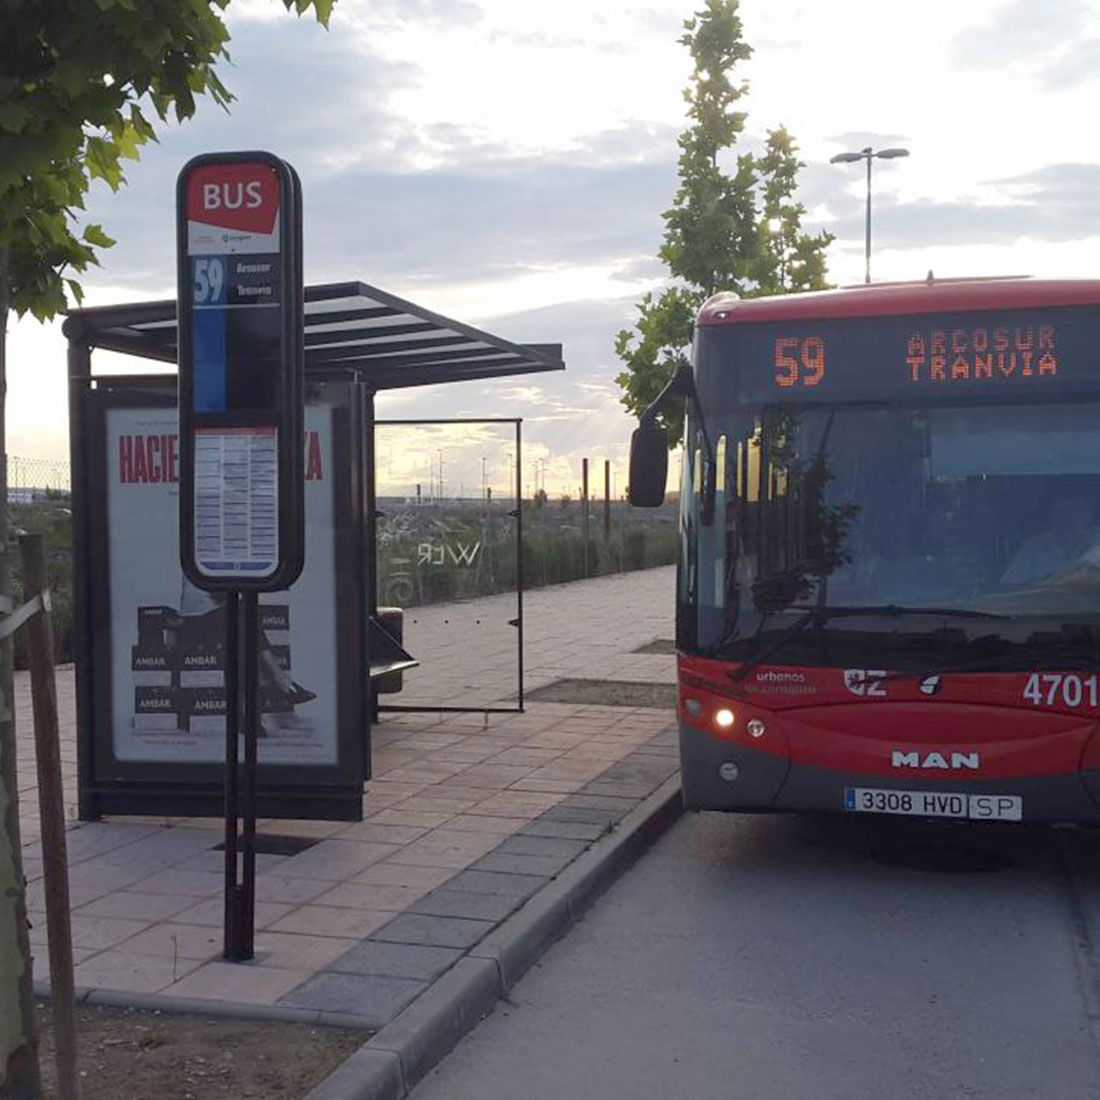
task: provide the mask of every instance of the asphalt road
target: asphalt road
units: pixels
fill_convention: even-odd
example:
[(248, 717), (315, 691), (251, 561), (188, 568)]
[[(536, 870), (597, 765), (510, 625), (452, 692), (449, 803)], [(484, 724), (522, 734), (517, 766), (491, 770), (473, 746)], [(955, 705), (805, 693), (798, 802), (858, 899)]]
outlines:
[(685, 816), (512, 991), (511, 1004), (502, 1004), (413, 1093), (414, 1100), (680, 1100), (860, 1100), (1018, 1100), (1087, 1100), (1100, 1097), (1100, 1022), (1092, 936), (1100, 937), (1100, 836), (1040, 831), (968, 832), (905, 822), (746, 817), (705, 814)]

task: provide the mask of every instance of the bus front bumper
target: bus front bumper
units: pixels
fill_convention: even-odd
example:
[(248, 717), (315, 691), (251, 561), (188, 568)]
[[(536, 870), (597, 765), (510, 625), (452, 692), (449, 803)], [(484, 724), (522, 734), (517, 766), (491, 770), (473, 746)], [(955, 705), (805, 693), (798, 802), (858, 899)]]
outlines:
[(804, 764), (733, 741), (717, 739), (688, 726), (680, 724), (680, 752), (684, 804), (687, 809), (744, 812), (809, 812), (844, 813), (849, 809), (847, 791), (869, 789), (893, 792), (949, 792), (967, 795), (1001, 796), (1023, 800), (1020, 818), (1023, 822), (1100, 824), (1100, 769), (1052, 775), (985, 779), (968, 776), (964, 781), (948, 776), (930, 778), (856, 773)]

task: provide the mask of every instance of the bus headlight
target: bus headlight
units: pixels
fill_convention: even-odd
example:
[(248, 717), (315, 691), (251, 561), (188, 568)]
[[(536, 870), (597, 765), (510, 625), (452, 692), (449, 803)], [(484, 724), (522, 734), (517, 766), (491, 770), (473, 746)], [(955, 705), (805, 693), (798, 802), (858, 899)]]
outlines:
[(716, 711), (714, 718), (715, 724), (722, 729), (729, 729), (734, 725), (735, 719), (734, 713), (729, 708), (722, 708)]

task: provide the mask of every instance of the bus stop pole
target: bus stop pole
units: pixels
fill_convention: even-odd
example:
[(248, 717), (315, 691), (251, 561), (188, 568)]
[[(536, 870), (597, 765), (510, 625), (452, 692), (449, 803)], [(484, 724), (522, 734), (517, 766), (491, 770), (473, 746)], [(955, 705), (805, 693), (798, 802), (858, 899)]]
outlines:
[(224, 853), (225, 857), (224, 926), (223, 956), (228, 960), (242, 959), (240, 952), (238, 869), (238, 828), (239, 806), (238, 773), (239, 744), (240, 684), (240, 601), (238, 592), (227, 592), (225, 599), (226, 635), (224, 663), (224, 675), (226, 706), (226, 753), (224, 782), (225, 816)]
[(243, 958), (252, 959), (254, 955), (256, 796), (257, 748), (259, 726), (259, 633), (258, 594), (254, 589), (243, 592), (243, 672), (244, 766), (241, 787), (241, 813), (243, 818), (241, 836), (242, 871), (241, 902), (241, 941)]

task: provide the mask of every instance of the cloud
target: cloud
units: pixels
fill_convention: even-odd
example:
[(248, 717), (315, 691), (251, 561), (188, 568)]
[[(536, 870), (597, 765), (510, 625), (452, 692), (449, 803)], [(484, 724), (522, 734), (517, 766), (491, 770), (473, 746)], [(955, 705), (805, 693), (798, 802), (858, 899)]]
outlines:
[(1044, 89), (1050, 91), (1059, 91), (1070, 90), (1095, 78), (1100, 71), (1100, 38), (1085, 38), (1079, 40), (1062, 52), (1058, 58), (1045, 67), (1041, 75), (1041, 79)]
[[(381, 286), (401, 281), (437, 283), (505, 278), (573, 263), (608, 263), (656, 250), (662, 233), (661, 212), (669, 206), (676, 182), (674, 158), (661, 132), (646, 124), (593, 135), (567, 152), (545, 157), (515, 157), (498, 147), (483, 145), (463, 127), (433, 127), (427, 138), (452, 150), (440, 168), (415, 169), (402, 162), (397, 123), (381, 109), (349, 106), (355, 125), (318, 120), (315, 132), (305, 122), (285, 123), (279, 102), (260, 110), (250, 94), (239, 133), (207, 111), (203, 120), (187, 130), (174, 131), (131, 170), (129, 186), (115, 196), (99, 191), (89, 205), (89, 221), (101, 221), (119, 243), (103, 256), (110, 282), (157, 294), (172, 283), (175, 243), (172, 210), (174, 179), (183, 162), (201, 150), (248, 147), (272, 148), (295, 164), (303, 177), (307, 279), (312, 282), (359, 277)], [(376, 70), (358, 57), (360, 88), (380, 87), (391, 75), (384, 62)], [(314, 93), (319, 101), (332, 98), (339, 74), (316, 74), (317, 80), (331, 82)], [(349, 127), (358, 135), (347, 164), (338, 164)], [(422, 149), (421, 138), (409, 137), (406, 150)], [(335, 60), (350, 67), (352, 56)]]
[(950, 53), (957, 64), (989, 68), (1011, 65), (1038, 81), (1046, 91), (1068, 90), (1095, 78), (1100, 57), (1100, 41), (1084, 35), (1094, 12), (1090, 0), (1014, 0), (999, 9), (988, 23), (968, 27), (955, 37)]
[(1066, 42), (1079, 34), (1090, 16), (1089, 0), (1013, 0), (999, 9), (988, 23), (969, 27), (957, 34), (951, 48), (953, 59), (960, 64), (1000, 67), (1013, 60), (1030, 60), (1043, 53), (1060, 49)]
[(838, 151), (858, 151), (869, 146), (874, 149), (900, 145), (904, 146), (907, 140), (906, 136), (895, 133), (885, 133), (874, 131), (851, 130), (825, 137), (828, 143), (836, 145)]
[(634, 320), (634, 298), (572, 302), (482, 319), (478, 324), (498, 335), (519, 342), (562, 342), (567, 371), (487, 381), (477, 381), (378, 395), (378, 415), (421, 418), (468, 416), (523, 417), (523, 445), (528, 464), (536, 456), (555, 458), (554, 483), (563, 485), (580, 478), (580, 459), (611, 460), (623, 484), (630, 434), (637, 423), (619, 402), (619, 390), (613, 379), (622, 367), (613, 352), (614, 334)]
[(343, 8), (359, 22), (390, 24), (412, 24), (472, 26), (482, 22), (484, 14), (478, 5), (467, 0), (368, 0), (364, 3), (356, 3), (342, 0), (334, 10), (339, 15)]
[[(945, 200), (924, 199), (901, 201), (889, 195), (874, 198), (874, 241), (877, 247), (918, 248), (946, 244), (1002, 244), (1007, 241), (1038, 240), (1048, 242), (1067, 242), (1095, 235), (1100, 219), (1100, 165), (1077, 163), (1052, 164), (1029, 173), (988, 183), (989, 198), (968, 197)], [(834, 196), (829, 205), (837, 219), (832, 228), (841, 239), (863, 240), (862, 203), (852, 196)]]

